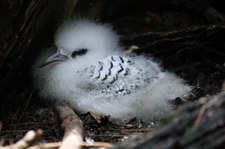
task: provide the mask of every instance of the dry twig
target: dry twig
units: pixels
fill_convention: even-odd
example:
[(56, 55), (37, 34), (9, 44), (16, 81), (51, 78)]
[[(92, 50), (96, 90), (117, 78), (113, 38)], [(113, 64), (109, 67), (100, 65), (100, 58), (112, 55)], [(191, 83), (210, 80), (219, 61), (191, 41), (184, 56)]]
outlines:
[[(62, 148), (62, 143), (64, 142), (56, 142), (52, 143), (47, 143), (39, 145), (32, 146), (27, 149), (46, 149), (59, 147), (61, 146)], [(101, 147), (108, 148), (114, 146), (110, 143), (100, 142), (86, 143), (88, 142), (80, 142), (79, 146), (86, 146), (97, 147)], [(68, 145), (64, 144), (64, 148), (65, 147)], [(71, 147), (69, 143), (68, 146), (69, 147)]]
[(70, 106), (66, 105), (58, 105), (57, 104), (56, 109), (59, 114), (59, 116), (62, 121), (62, 126), (64, 129), (65, 130), (63, 142), (62, 143), (60, 149), (69, 149), (67, 148), (79, 149), (80, 147), (79, 145), (82, 141), (83, 135), (82, 137), (83, 131), (83, 126), (82, 122), (79, 118), (74, 112)]
[(39, 140), (43, 134), (43, 131), (41, 130), (39, 130), (35, 131), (31, 130), (27, 132), (23, 138), (14, 144), (1, 147), (0, 145), (0, 149), (23, 149), (27, 148), (32, 145), (35, 141)]

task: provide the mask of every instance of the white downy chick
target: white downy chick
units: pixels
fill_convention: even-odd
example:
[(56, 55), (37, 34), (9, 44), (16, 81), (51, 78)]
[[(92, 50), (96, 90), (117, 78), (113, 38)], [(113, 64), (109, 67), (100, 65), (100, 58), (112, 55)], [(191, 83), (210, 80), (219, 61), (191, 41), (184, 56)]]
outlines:
[(174, 107), (169, 102), (178, 97), (184, 100), (190, 94), (191, 88), (189, 85), (185, 84), (183, 80), (179, 78), (172, 73), (163, 71), (158, 64), (148, 57), (142, 56), (130, 56), (126, 55), (123, 49), (118, 43), (119, 38), (109, 25), (85, 19), (71, 20), (63, 23), (56, 33), (55, 37), (56, 53), (50, 56), (48, 51), (39, 57), (33, 69), (33, 76), (36, 86), (39, 90), (42, 97), (59, 101), (67, 101), (78, 111), (82, 113), (87, 112), (91, 112), (106, 116), (110, 115), (111, 118), (120, 121), (128, 120), (134, 117), (144, 121), (160, 119), (165, 116)]

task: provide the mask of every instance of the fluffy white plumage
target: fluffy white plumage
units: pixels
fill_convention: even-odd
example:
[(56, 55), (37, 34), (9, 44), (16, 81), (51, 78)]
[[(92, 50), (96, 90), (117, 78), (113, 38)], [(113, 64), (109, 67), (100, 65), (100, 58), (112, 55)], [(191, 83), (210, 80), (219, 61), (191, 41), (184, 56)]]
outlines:
[(38, 59), (33, 70), (33, 76), (36, 86), (40, 91), (40, 95), (46, 98), (61, 101), (68, 101), (74, 108), (80, 112), (91, 112), (103, 115), (109, 115), (114, 119), (121, 121), (128, 120), (134, 117), (147, 121), (164, 117), (173, 107), (169, 101), (178, 97), (185, 99), (191, 91), (191, 87), (184, 83), (184, 81), (173, 74), (169, 72), (162, 71), (158, 64), (148, 57), (142, 56), (130, 56), (126, 55), (118, 43), (119, 38), (115, 32), (113, 32), (111, 26), (84, 19), (81, 19), (76, 21), (72, 20), (66, 22), (60, 27), (55, 35), (55, 44), (58, 51), (51, 57), (49, 51), (45, 51)]

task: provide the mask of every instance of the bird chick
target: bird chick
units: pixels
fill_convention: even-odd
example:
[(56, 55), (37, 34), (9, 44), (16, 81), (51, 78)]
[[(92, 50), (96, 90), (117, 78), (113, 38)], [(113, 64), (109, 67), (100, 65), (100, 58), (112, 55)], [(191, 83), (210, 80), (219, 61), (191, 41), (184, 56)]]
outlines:
[(33, 76), (36, 87), (39, 91), (41, 96), (45, 98), (57, 101), (68, 101), (79, 113), (90, 112), (99, 114), (103, 116), (109, 116), (113, 119), (120, 121), (125, 121), (135, 117), (141, 120), (146, 121), (154, 120), (163, 118), (174, 107), (169, 102), (178, 97), (185, 100), (190, 93), (191, 87), (185, 83), (182, 79), (169, 72), (162, 70), (159, 65), (149, 57), (135, 55), (131, 56), (127, 55), (119, 44), (119, 38), (110, 25), (105, 24), (85, 19), (78, 20), (70, 20), (65, 22), (60, 26), (55, 35), (55, 52), (52, 56), (47, 49), (43, 54), (39, 56), (33, 68)]

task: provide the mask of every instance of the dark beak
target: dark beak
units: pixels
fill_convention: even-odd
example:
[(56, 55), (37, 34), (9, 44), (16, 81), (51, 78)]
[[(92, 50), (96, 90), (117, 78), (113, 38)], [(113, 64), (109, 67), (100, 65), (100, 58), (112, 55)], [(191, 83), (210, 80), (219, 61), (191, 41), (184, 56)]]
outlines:
[(64, 61), (68, 59), (68, 57), (64, 55), (60, 54), (60, 53), (58, 50), (57, 52), (45, 60), (44, 63), (43, 63), (38, 67), (40, 68), (50, 64), (56, 62)]

